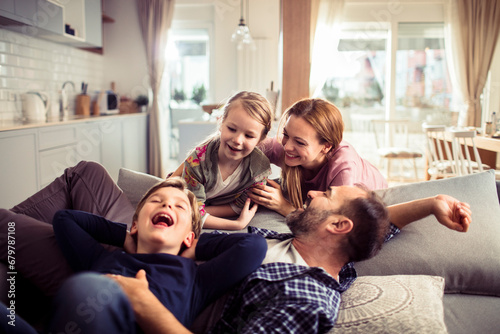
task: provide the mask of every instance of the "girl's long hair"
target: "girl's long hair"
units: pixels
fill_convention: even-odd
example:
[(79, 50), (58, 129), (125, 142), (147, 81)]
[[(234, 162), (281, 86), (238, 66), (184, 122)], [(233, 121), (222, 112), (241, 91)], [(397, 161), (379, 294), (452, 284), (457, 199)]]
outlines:
[[(297, 102), (284, 112), (279, 125), (278, 132), (282, 140), (282, 135), (285, 124), (292, 115), (302, 118), (316, 130), (318, 139), (322, 143), (328, 143), (332, 146), (330, 150), (327, 154), (327, 158), (332, 151), (335, 150), (342, 140), (343, 136), (344, 125), (341, 113), (337, 107), (327, 100), (316, 98), (304, 99)], [(305, 194), (302, 193), (303, 183), (303, 171), (301, 166), (290, 167), (283, 163), (281, 173), (282, 185), (284, 192), (293, 206), (297, 208), (302, 208), (304, 203), (303, 198)], [(283, 162), (285, 157), (283, 152)]]

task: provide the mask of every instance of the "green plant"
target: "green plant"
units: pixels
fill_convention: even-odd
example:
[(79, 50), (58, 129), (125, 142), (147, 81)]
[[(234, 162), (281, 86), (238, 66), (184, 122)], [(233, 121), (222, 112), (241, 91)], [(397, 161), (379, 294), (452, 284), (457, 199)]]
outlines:
[(175, 101), (179, 103), (185, 100), (186, 98), (186, 96), (183, 90), (180, 90), (174, 89), (173, 98)]
[(199, 86), (194, 86), (193, 89), (191, 100), (193, 100), (196, 104), (200, 104), (206, 97), (206, 90), (203, 83)]
[(139, 106), (147, 106), (149, 103), (149, 98), (145, 95), (138, 95), (134, 102)]

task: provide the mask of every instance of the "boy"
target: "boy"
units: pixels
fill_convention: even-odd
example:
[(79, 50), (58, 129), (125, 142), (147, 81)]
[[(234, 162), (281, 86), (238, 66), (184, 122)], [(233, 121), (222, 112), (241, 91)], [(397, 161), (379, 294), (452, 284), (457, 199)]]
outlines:
[[(74, 272), (88, 271), (134, 277), (139, 270), (145, 270), (150, 290), (160, 301), (184, 326), (189, 326), (201, 310), (257, 268), (266, 254), (267, 246), (264, 238), (249, 234), (203, 234), (196, 240), (200, 233), (200, 219), (195, 196), (185, 188), (185, 184), (181, 179), (173, 178), (162, 182), (150, 189), (137, 206), (129, 234), (125, 225), (112, 222), (101, 217), (80, 211), (62, 210), (55, 215), (53, 223), (56, 239)], [(66, 282), (55, 300), (55, 307), (49, 329), (52, 333), (68, 330), (68, 325), (83, 332), (118, 332), (135, 330), (133, 312), (123, 293), (112, 280), (101, 275), (89, 274), (79, 274)], [(104, 303), (116, 303), (117, 307), (112, 317), (101, 309)], [(126, 248), (129, 253), (119, 250), (109, 250), (100, 243)], [(193, 259), (184, 257), (189, 256), (205, 262), (198, 266)]]

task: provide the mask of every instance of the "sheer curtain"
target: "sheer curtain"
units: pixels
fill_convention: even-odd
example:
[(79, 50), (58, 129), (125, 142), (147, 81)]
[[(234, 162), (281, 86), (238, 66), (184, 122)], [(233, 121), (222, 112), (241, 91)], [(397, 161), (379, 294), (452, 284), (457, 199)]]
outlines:
[(165, 51), (167, 43), (168, 31), (172, 22), (175, 0), (137, 0), (139, 19), (146, 51), (148, 67), (148, 71), (153, 97), (148, 123), (149, 127), (148, 150), (148, 169), (150, 174), (160, 177), (165, 177), (166, 171), (164, 160), (168, 154), (165, 153), (168, 128), (168, 118), (161, 110), (167, 110), (160, 107), (161, 103), (160, 89), (166, 61)]
[(447, 58), (454, 66), (450, 66), (451, 78), (456, 86), (458, 87), (465, 105), (464, 109), (460, 110), (459, 121), (459, 126), (481, 126), (481, 103), (480, 98), (485, 84), (500, 30), (500, 3), (496, 1), (482, 0), (450, 0), (447, 7), (446, 28)]
[(339, 40), (340, 26), (342, 22), (342, 17), (345, 0), (319, 0), (319, 3), (313, 3), (312, 10), (314, 11), (317, 7), (317, 12), (312, 12), (312, 23), (316, 17), (316, 25), (314, 31), (314, 35), (311, 59), (311, 67), (309, 87), (310, 97), (318, 96), (328, 76), (332, 74), (333, 63), (332, 60), (333, 56), (337, 51)]

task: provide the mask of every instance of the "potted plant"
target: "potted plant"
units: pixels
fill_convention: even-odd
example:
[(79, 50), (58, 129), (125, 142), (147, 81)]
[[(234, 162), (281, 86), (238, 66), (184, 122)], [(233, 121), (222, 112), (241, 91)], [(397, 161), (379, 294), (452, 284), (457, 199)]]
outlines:
[(183, 90), (180, 90), (174, 89), (174, 92), (172, 97), (177, 103), (181, 103), (181, 102), (185, 101), (186, 97), (186, 96)]
[(199, 86), (194, 86), (193, 89), (191, 100), (195, 102), (195, 103), (199, 105), (206, 97), (206, 90), (203, 83)]
[(141, 112), (144, 112), (149, 103), (149, 99), (148, 96), (144, 95), (139, 95), (134, 101), (137, 105)]

